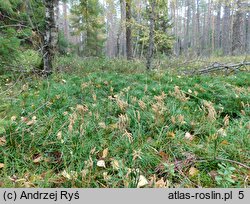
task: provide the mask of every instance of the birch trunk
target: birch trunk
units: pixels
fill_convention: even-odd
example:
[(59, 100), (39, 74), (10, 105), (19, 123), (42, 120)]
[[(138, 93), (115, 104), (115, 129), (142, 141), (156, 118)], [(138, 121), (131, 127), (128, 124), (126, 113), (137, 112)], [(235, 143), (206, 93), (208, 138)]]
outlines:
[(45, 10), (46, 14), (45, 21), (46, 23), (44, 37), (44, 43), (42, 51), (43, 51), (43, 73), (45, 76), (49, 76), (53, 71), (52, 62), (54, 57), (55, 49), (57, 45), (57, 34), (58, 34), (56, 26), (54, 10), (56, 2), (56, 0), (45, 0)]

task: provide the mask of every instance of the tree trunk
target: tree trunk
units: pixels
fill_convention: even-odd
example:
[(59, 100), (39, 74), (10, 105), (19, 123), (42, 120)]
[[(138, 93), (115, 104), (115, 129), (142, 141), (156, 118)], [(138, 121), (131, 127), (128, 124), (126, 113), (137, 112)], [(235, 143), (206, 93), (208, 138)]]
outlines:
[(197, 7), (196, 20), (196, 24), (197, 32), (196, 30), (197, 34), (197, 43), (196, 48), (197, 54), (199, 57), (201, 50), (200, 52), (201, 46), (201, 38), (200, 31), (201, 33), (200, 22), (200, 15), (199, 4), (199, 0), (197, 0)]
[(220, 42), (221, 36), (221, 16), (220, 18), (221, 14), (221, 3), (219, 2), (217, 6), (217, 13), (216, 24), (215, 39), (215, 48), (216, 50), (220, 49), (220, 44), (221, 40)]
[(65, 38), (67, 41), (68, 43), (69, 37), (69, 30), (68, 15), (68, 8), (67, 3), (65, 0), (63, 3), (63, 22), (64, 34)]
[(120, 41), (119, 45), (120, 45), (119, 51), (119, 55), (124, 56), (125, 58), (126, 54), (126, 28), (125, 24), (126, 20), (126, 4), (125, 0), (120, 0), (120, 10), (121, 16), (120, 29), (119, 33), (120, 31)]
[(130, 60), (133, 58), (132, 43), (132, 38), (131, 21), (132, 16), (131, 7), (131, 0), (126, 0), (126, 39), (127, 55), (127, 59)]
[(237, 4), (237, 8), (233, 24), (233, 28), (232, 45), (232, 55), (241, 54), (242, 54), (243, 48), (243, 28), (242, 24), (243, 20), (243, 15), (241, 9), (241, 0), (238, 0), (236, 4)]
[(150, 27), (149, 40), (149, 44), (147, 56), (147, 61), (146, 65), (148, 70), (150, 70), (151, 69), (153, 56), (154, 50), (154, 38), (155, 22), (155, 8), (156, 0), (151, 0), (153, 1), (149, 4), (151, 5), (150, 12)]
[(230, 44), (231, 40), (230, 39), (230, 31), (229, 33), (231, 23), (230, 22), (230, 8), (228, 2), (228, 0), (225, 0), (224, 5), (224, 13), (223, 20), (222, 37), (222, 43), (223, 53), (224, 55), (228, 55), (230, 52), (230, 46), (231, 48)]
[(56, 31), (57, 33), (55, 37), (56, 45), (55, 50), (58, 51), (59, 49), (59, 43), (58, 45), (59, 39), (59, 28), (60, 14), (59, 1), (61, 0), (55, 0), (54, 10), (55, 14), (53, 15), (55, 15), (55, 19)]
[(246, 47), (247, 47), (246, 50), (249, 55), (250, 51), (250, 11), (248, 12), (247, 27), (247, 31), (246, 44), (247, 42)]
[(187, 51), (190, 46), (190, 32), (189, 34), (190, 30), (189, 32), (190, 27), (191, 11), (191, 5), (190, 0), (186, 0), (186, 5), (187, 9), (186, 14), (186, 27), (184, 41), (184, 47), (186, 50)]
[(44, 37), (43, 56), (43, 74), (46, 76), (48, 76), (53, 73), (51, 72), (53, 71), (52, 62), (54, 57), (55, 49), (57, 45), (57, 31), (55, 19), (54, 10), (56, 2), (56, 0), (45, 0), (45, 8), (46, 16), (45, 21), (46, 23)]
[(243, 16), (242, 25), (243, 35), (242, 42), (243, 46), (242, 53), (246, 53), (247, 49), (247, 12), (246, 9), (243, 13), (243, 14), (242, 18)]
[[(107, 39), (106, 42), (106, 54), (109, 55), (107, 56), (112, 58), (116, 56), (117, 56), (117, 49), (119, 52), (119, 48), (116, 47), (119, 46), (117, 39), (118, 41), (119, 39), (119, 34), (117, 34), (117, 30), (116, 21), (117, 21), (116, 16), (116, 11), (115, 6), (113, 1), (107, 1), (106, 6), (107, 7), (106, 14)], [(118, 35), (118, 39), (117, 37)]]
[(206, 34), (205, 47), (205, 51), (206, 55), (209, 55), (210, 51), (209, 48), (212, 47), (211, 44), (211, 40), (212, 32), (213, 32), (211, 28), (212, 26), (212, 16), (211, 18), (212, 11), (212, 7), (213, 1), (211, 0), (209, 0), (208, 7), (207, 21), (206, 26)]

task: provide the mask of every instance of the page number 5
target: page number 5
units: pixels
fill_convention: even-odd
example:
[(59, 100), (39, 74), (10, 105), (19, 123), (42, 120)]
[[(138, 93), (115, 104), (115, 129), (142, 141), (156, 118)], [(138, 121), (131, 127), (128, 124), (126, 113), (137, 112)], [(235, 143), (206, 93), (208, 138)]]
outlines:
[(239, 191), (238, 197), (239, 199), (243, 199), (244, 197), (244, 191)]

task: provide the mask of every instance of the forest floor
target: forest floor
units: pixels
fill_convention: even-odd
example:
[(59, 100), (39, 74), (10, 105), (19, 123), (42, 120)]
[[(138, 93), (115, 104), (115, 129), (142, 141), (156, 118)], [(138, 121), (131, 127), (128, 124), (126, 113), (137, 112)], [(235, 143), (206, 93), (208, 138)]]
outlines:
[(90, 60), (80, 61), (64, 58), (56, 65), (67, 72), (55, 74), (46, 80), (34, 75), (15, 77), (11, 75), (2, 75), (0, 79), (0, 187), (134, 187), (250, 187), (250, 72), (241, 72), (227, 76), (222, 74), (185, 76), (168, 71), (159, 71), (145, 72), (139, 62), (126, 63), (121, 61), (107, 61)]

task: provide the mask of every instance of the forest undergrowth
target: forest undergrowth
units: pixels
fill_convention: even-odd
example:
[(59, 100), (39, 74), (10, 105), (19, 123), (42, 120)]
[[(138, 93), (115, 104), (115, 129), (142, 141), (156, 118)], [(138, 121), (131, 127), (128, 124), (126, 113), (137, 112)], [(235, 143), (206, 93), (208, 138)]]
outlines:
[(148, 72), (144, 71), (144, 65), (138, 61), (131, 62), (90, 59), (82, 61), (69, 58), (63, 58), (58, 60), (56, 65), (59, 72), (46, 79), (33, 75), (0, 75), (0, 104), (0, 187), (132, 187), (249, 187), (250, 166), (250, 72), (241, 72), (227, 76), (221, 74), (185, 76), (171, 70), (161, 70)]

